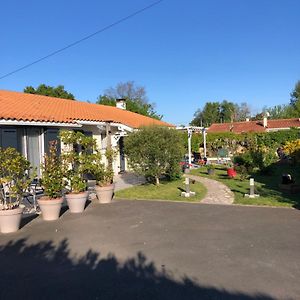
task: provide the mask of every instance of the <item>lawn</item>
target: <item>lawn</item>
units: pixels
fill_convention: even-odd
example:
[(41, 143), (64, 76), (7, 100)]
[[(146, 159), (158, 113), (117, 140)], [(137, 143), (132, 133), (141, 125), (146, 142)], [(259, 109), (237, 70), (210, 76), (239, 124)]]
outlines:
[(250, 174), (249, 178), (252, 177), (255, 181), (255, 192), (261, 196), (257, 198), (250, 198), (244, 197), (245, 193), (249, 193), (249, 179), (241, 181), (238, 175), (235, 179), (230, 179), (227, 175), (226, 168), (219, 166), (215, 170), (215, 175), (209, 176), (205, 167), (200, 167), (202, 168), (192, 170), (190, 174), (202, 176), (217, 180), (228, 186), (235, 195), (235, 204), (256, 205), (278, 206), (283, 207), (293, 207), (300, 208), (300, 194), (291, 194), (287, 192), (283, 192), (279, 189), (278, 185), (281, 181), (282, 174), (290, 173), (296, 180), (296, 183), (300, 184), (300, 170), (299, 166), (295, 167), (296, 166), (274, 164), (271, 175), (264, 175), (257, 173)]
[(161, 184), (158, 186), (148, 183), (126, 189), (116, 192), (115, 197), (123, 199), (146, 200), (163, 200), (178, 201), (199, 202), (203, 199), (206, 194), (206, 188), (200, 183), (196, 182), (190, 185), (191, 191), (196, 192), (195, 196), (189, 198), (181, 197), (181, 192), (184, 191), (185, 186), (184, 182), (184, 178), (178, 180), (169, 182), (170, 181), (161, 181)]

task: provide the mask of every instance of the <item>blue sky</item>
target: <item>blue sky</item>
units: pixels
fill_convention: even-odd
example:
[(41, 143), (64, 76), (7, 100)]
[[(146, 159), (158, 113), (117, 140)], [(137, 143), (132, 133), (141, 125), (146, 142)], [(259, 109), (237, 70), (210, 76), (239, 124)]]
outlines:
[[(300, 76), (300, 55), (299, 22), (300, 0), (166, 0), (149, 10), (78, 45), (27, 69), (0, 80), (0, 89), (22, 91), (24, 87), (29, 85), (36, 86), (42, 83), (53, 85), (62, 84), (80, 100), (95, 102), (98, 96), (108, 87), (115, 86), (118, 82), (131, 80), (146, 87), (149, 102), (156, 102), (156, 110), (164, 116), (164, 120), (177, 124), (186, 124), (190, 122), (195, 111), (203, 106), (206, 101), (221, 101), (225, 99), (238, 103), (247, 101), (255, 114), (265, 105), (270, 106), (289, 102), (289, 95)], [(95, 1), (57, 0), (45, 1), (31, 0), (25, 1), (7, 0), (1, 1), (0, 36), (0, 74), (1, 76), (87, 35), (155, 1), (153, 0), (126, 0)]]

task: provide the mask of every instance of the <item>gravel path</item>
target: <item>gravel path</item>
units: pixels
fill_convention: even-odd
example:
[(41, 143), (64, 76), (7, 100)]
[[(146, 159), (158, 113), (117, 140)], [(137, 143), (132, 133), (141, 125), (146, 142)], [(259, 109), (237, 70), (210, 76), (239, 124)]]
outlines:
[(232, 204), (234, 200), (234, 195), (229, 188), (225, 185), (218, 181), (207, 178), (194, 175), (186, 174), (184, 175), (188, 177), (203, 184), (207, 189), (207, 193), (205, 197), (201, 202), (201, 203), (212, 204)]

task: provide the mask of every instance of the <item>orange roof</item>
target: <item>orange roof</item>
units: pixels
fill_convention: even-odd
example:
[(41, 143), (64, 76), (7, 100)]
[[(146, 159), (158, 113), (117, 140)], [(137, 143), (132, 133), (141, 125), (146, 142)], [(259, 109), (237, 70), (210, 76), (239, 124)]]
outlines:
[(23, 121), (48, 122), (52, 122), (73, 123), (77, 120), (84, 121), (110, 121), (123, 124), (133, 128), (138, 128), (142, 126), (155, 125), (169, 126), (173, 127), (174, 125), (135, 113), (117, 108), (115, 107), (70, 100), (51, 97), (3, 90), (0, 90), (0, 119)]
[(210, 126), (208, 130), (208, 132), (231, 132), (235, 133), (258, 132), (266, 132), (270, 130), (279, 130), (288, 128), (293, 127), (300, 127), (300, 122), (299, 118), (294, 118), (292, 119), (285, 119), (267, 120), (267, 125), (266, 129), (263, 125), (263, 120), (259, 121), (249, 121), (239, 122), (225, 123), (219, 124), (215, 123)]

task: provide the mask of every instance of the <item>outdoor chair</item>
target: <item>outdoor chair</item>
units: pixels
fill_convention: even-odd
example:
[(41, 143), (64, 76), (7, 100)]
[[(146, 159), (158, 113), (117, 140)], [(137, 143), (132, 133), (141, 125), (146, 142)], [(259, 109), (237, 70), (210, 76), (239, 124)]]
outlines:
[(28, 203), (24, 203), (25, 207), (24, 213), (31, 213), (35, 212), (36, 213), (40, 213), (40, 211), (37, 205), (37, 199), (42, 196), (44, 195), (44, 189), (41, 184), (41, 182), (39, 178), (35, 178), (31, 183), (28, 189), (23, 195), (23, 200), (24, 200)]

